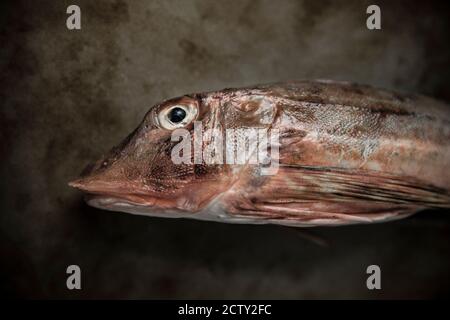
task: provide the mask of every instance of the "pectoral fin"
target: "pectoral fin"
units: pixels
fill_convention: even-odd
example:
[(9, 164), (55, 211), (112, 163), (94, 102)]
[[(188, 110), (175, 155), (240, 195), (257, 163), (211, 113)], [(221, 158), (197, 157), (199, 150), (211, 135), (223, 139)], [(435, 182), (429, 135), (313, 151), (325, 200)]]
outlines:
[(401, 218), (407, 216), (427, 207), (450, 207), (450, 196), (446, 190), (425, 184), (411, 177), (404, 177), (372, 171), (343, 169), (338, 168), (303, 166), (281, 166), (277, 174), (273, 176), (259, 177), (249, 182), (245, 188), (240, 187), (240, 192), (228, 199), (230, 204), (228, 211), (237, 216), (253, 217), (257, 219), (262, 219), (272, 223), (307, 226), (314, 225), (336, 225), (356, 223), (368, 223)]

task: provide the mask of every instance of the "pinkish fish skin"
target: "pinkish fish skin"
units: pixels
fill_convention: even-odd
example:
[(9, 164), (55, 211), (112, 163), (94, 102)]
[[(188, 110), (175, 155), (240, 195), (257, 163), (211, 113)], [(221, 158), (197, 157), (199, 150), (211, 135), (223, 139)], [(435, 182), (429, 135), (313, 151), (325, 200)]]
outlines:
[[(225, 222), (262, 224), (270, 223), (294, 226), (336, 225), (377, 222), (405, 217), (425, 208), (450, 208), (450, 105), (424, 96), (399, 93), (351, 83), (319, 80), (290, 82), (188, 95), (163, 102), (152, 107), (136, 130), (104, 157), (86, 168), (81, 177), (69, 184), (86, 192), (88, 204), (100, 208), (152, 216), (193, 218)], [(275, 129), (280, 131), (279, 168), (275, 175), (261, 175), (260, 165), (242, 165), (174, 164), (171, 158), (171, 151), (175, 143), (171, 141), (171, 130), (161, 127), (157, 117), (175, 105), (189, 106), (195, 113), (195, 118), (184, 127), (193, 133), (193, 121), (201, 121), (204, 129), (251, 128), (264, 128), (269, 133)]]

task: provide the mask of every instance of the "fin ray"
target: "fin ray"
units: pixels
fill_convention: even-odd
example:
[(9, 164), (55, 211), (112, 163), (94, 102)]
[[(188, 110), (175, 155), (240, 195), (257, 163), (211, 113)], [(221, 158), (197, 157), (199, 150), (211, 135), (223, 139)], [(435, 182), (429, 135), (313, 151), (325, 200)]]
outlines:
[(281, 165), (277, 175), (258, 177), (230, 199), (228, 211), (236, 216), (249, 217), (274, 223), (303, 226), (314, 225), (333, 225), (376, 222), (402, 218), (428, 207), (450, 207), (450, 197), (446, 190), (424, 184), (412, 177), (404, 177), (373, 171), (323, 167)]

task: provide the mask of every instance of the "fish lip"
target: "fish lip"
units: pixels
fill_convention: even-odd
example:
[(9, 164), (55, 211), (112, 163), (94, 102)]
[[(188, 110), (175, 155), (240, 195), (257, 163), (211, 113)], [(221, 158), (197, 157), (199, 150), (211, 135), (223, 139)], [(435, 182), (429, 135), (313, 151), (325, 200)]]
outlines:
[[(130, 184), (123, 184), (119, 185), (117, 182), (109, 181), (105, 181), (93, 179), (87, 179), (81, 178), (70, 182), (67, 184), (70, 186), (80, 190), (88, 194), (99, 194), (97, 195), (105, 194), (109, 194), (113, 196), (120, 197), (123, 195), (127, 195), (132, 196), (132, 195), (145, 197), (151, 195), (151, 192), (146, 190), (141, 190), (138, 186)], [(135, 192), (131, 192), (128, 190), (136, 190)]]
[(186, 212), (174, 209), (175, 208), (167, 208), (156, 206), (151, 206), (147, 204), (136, 203), (123, 198), (108, 196), (109, 195), (90, 194), (86, 194), (85, 201), (91, 206), (99, 209), (111, 211), (123, 212), (136, 215), (140, 215), (147, 216), (165, 218), (183, 218), (187, 217)]
[[(88, 204), (105, 202), (105, 204), (109, 206), (120, 203), (132, 206), (149, 207), (153, 207), (157, 208), (156, 203), (158, 198), (152, 195), (150, 191), (146, 192), (129, 192), (130, 187), (118, 187), (118, 186), (108, 182), (98, 181), (87, 181), (82, 178), (69, 182), (68, 185), (77, 189), (85, 193), (85, 199)], [(93, 206), (103, 208), (103, 205), (95, 205)]]
[(149, 211), (156, 210), (171, 212), (186, 212), (195, 213), (201, 211), (201, 206), (192, 205), (191, 199), (185, 195), (179, 193), (175, 194), (162, 194), (150, 189), (131, 183), (127, 184), (123, 182), (118, 183), (113, 181), (105, 181), (92, 177), (82, 178), (69, 182), (68, 185), (80, 190), (85, 193), (85, 199), (88, 204), (98, 208), (110, 210), (126, 207), (135, 207), (144, 208)]
[(102, 209), (106, 209), (113, 210), (119, 207), (146, 207), (144, 208), (154, 207), (149, 204), (140, 203), (136, 202), (130, 200), (125, 197), (121, 197), (113, 195), (103, 194), (92, 194), (89, 193), (85, 195), (85, 201), (91, 206)]

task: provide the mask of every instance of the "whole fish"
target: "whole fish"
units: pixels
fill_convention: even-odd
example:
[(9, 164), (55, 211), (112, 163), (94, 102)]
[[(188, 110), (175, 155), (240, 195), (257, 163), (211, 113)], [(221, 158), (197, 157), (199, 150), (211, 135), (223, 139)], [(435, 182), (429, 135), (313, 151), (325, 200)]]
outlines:
[[(434, 99), (418, 95), (399, 93), (352, 83), (317, 80), (290, 82), (188, 95), (166, 101), (151, 107), (136, 130), (104, 157), (86, 168), (79, 178), (69, 184), (86, 192), (88, 204), (98, 208), (152, 216), (193, 218), (225, 222), (262, 224), (269, 223), (293, 226), (340, 225), (346, 224), (378, 222), (405, 217), (425, 208), (450, 208), (450, 106)], [(246, 131), (251, 133), (254, 128), (265, 134), (246, 136), (246, 146), (255, 142), (256, 137), (262, 137), (268, 147), (261, 161), (249, 161), (260, 148), (246, 149), (250, 155), (243, 162), (211, 161), (201, 157), (208, 148), (216, 161), (222, 150), (226, 155)], [(178, 155), (183, 155), (185, 162), (174, 161), (184, 136), (186, 142)], [(184, 130), (174, 139), (174, 132)], [(228, 140), (227, 130), (233, 132)], [(242, 156), (242, 151), (231, 150)]]

